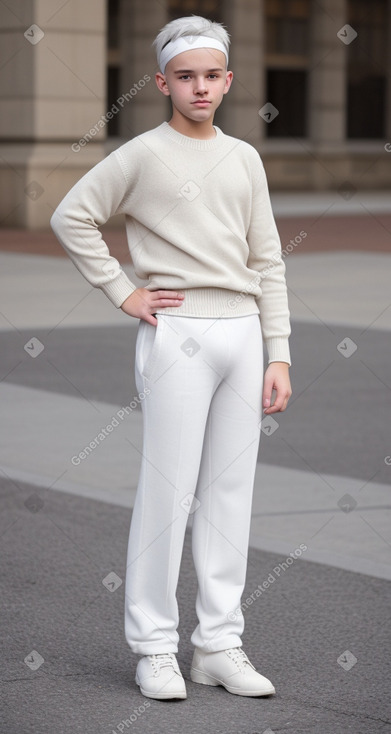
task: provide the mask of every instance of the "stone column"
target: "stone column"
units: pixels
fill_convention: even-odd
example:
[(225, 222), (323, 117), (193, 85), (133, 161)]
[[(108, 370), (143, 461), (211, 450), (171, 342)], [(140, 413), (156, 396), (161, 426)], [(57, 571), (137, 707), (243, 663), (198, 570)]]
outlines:
[(264, 122), (257, 112), (265, 104), (264, 94), (265, 84), (263, 51), (264, 47), (263, 38), (263, 22), (264, 16), (263, 1), (255, 2), (251, 0), (226, 0), (223, 4), (223, 22), (231, 36), (231, 45), (229, 67), (235, 76), (230, 90), (224, 99), (216, 117), (216, 125), (221, 119), (221, 124), (225, 133), (244, 139), (259, 150), (262, 143)]
[(159, 31), (169, 21), (166, 2), (154, 2), (152, 15), (150, 4), (142, 0), (122, 0), (120, 10), (120, 94), (125, 97), (125, 102), (122, 108), (120, 122), (120, 137), (129, 139), (157, 126), (162, 122), (169, 119), (171, 115), (171, 108), (169, 100), (161, 94), (157, 88), (154, 77), (158, 68), (154, 50), (151, 46), (153, 40)]
[(322, 3), (312, 3), (312, 13), (310, 23), (310, 35), (311, 55), (310, 60), (308, 109), (309, 113), (309, 137), (315, 151), (322, 152), (340, 149), (345, 140), (346, 80), (346, 70), (347, 47), (336, 34), (346, 23), (346, 0), (326, 0)]
[(93, 4), (71, 0), (66, 4), (54, 3), (50, 0), (22, 0), (8, 4), (0, 3), (0, 26), (2, 57), (0, 73), (0, 93), (2, 100), (2, 112), (0, 116), (0, 179), (2, 194), (0, 201), (0, 226), (7, 227), (48, 228), (51, 214), (67, 191), (79, 178), (105, 155), (102, 143), (106, 135), (104, 119), (106, 92), (106, 0), (94, 0)]

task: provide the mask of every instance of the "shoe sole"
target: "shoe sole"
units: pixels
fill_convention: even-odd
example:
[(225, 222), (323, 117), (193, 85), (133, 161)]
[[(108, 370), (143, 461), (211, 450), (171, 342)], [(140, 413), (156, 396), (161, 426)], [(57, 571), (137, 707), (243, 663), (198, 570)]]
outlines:
[(271, 689), (259, 691), (255, 691), (232, 688), (218, 679), (211, 676), (202, 671), (192, 668), (190, 672), (190, 677), (193, 682), (206, 685), (215, 686), (222, 686), (229, 692), (235, 695), (250, 696), (252, 697), (267, 696), (275, 694), (275, 689), (273, 685)]
[(187, 691), (178, 691), (177, 693), (167, 692), (161, 691), (163, 692), (154, 692), (148, 691), (142, 687), (139, 681), (137, 675), (135, 680), (140, 689), (141, 693), (146, 697), (154, 699), (162, 700), (173, 699), (187, 699)]

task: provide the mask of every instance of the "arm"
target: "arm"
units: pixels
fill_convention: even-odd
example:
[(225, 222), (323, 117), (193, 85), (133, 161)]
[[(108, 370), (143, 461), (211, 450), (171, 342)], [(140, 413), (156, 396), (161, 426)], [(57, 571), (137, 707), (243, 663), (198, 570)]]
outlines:
[[(267, 348), (269, 365), (265, 372), (263, 392), (263, 406), (265, 415), (285, 410), (292, 391), (289, 376), (289, 367), (291, 363), (289, 345), (289, 337), (291, 332), (285, 275), (285, 264), (281, 255), (281, 243), (272, 210), (265, 171), (261, 160), (257, 154), (257, 167), (258, 171), (253, 190), (251, 221), (247, 236), (250, 252), (247, 265), (259, 273), (262, 293), (257, 300), (263, 337)], [(271, 404), (273, 390), (277, 391), (275, 401)]]
[(121, 205), (126, 197), (129, 188), (117, 157), (114, 152), (97, 164), (80, 179), (70, 190), (57, 207), (50, 220), (50, 224), (57, 238), (79, 271), (93, 287), (99, 287), (117, 308), (136, 290), (136, 285), (130, 281), (117, 260), (111, 256), (108, 248), (98, 228), (112, 216), (121, 211)]
[(185, 295), (166, 290), (152, 291), (145, 288), (139, 288), (129, 280), (117, 259), (111, 256), (108, 248), (98, 228), (112, 216), (120, 212), (130, 190), (130, 185), (126, 179), (115, 151), (97, 164), (77, 182), (59, 204), (51, 217), (50, 224), (59, 241), (79, 271), (93, 287), (99, 287), (117, 308), (121, 307), (124, 313), (134, 317), (143, 319), (156, 326), (157, 320), (152, 314), (160, 307), (180, 306)]

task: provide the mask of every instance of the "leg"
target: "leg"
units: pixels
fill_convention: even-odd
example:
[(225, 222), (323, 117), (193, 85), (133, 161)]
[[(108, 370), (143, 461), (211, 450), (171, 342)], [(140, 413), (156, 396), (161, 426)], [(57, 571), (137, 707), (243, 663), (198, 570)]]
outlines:
[(227, 342), (230, 346), (224, 376), (212, 399), (207, 423), (200, 471), (195, 495), (200, 503), (193, 516), (192, 535), (192, 551), (199, 584), (196, 606), (199, 623), (191, 637), (192, 643), (206, 652), (213, 652), (242, 645), (241, 637), (244, 627), (243, 616), (239, 610), (246, 574), (253, 488), (258, 452), (262, 411), (263, 358), (261, 329), (258, 315), (221, 320), (227, 333)]
[(201, 357), (204, 351), (198, 332), (200, 319), (158, 314), (158, 327), (153, 326), (144, 321), (140, 322), (136, 346), (135, 372), (137, 389), (141, 392), (151, 390), (141, 402), (143, 413), (143, 448), (140, 474), (129, 534), (125, 588), (125, 637), (133, 652), (143, 655), (178, 651), (178, 610), (176, 593), (185, 532), (191, 503), (195, 492), (201, 457), (205, 428), (211, 397), (217, 385), (218, 376)]

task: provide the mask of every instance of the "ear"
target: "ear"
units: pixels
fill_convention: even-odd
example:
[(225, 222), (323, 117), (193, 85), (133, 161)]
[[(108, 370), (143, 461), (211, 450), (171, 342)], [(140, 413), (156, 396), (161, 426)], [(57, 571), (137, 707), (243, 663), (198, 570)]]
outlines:
[(166, 77), (160, 72), (155, 73), (155, 78), (156, 84), (159, 90), (166, 96), (170, 96), (170, 92), (166, 81)]
[(233, 72), (231, 71), (227, 71), (226, 74), (226, 79), (223, 93), (226, 94), (229, 90), (232, 83), (233, 77)]

